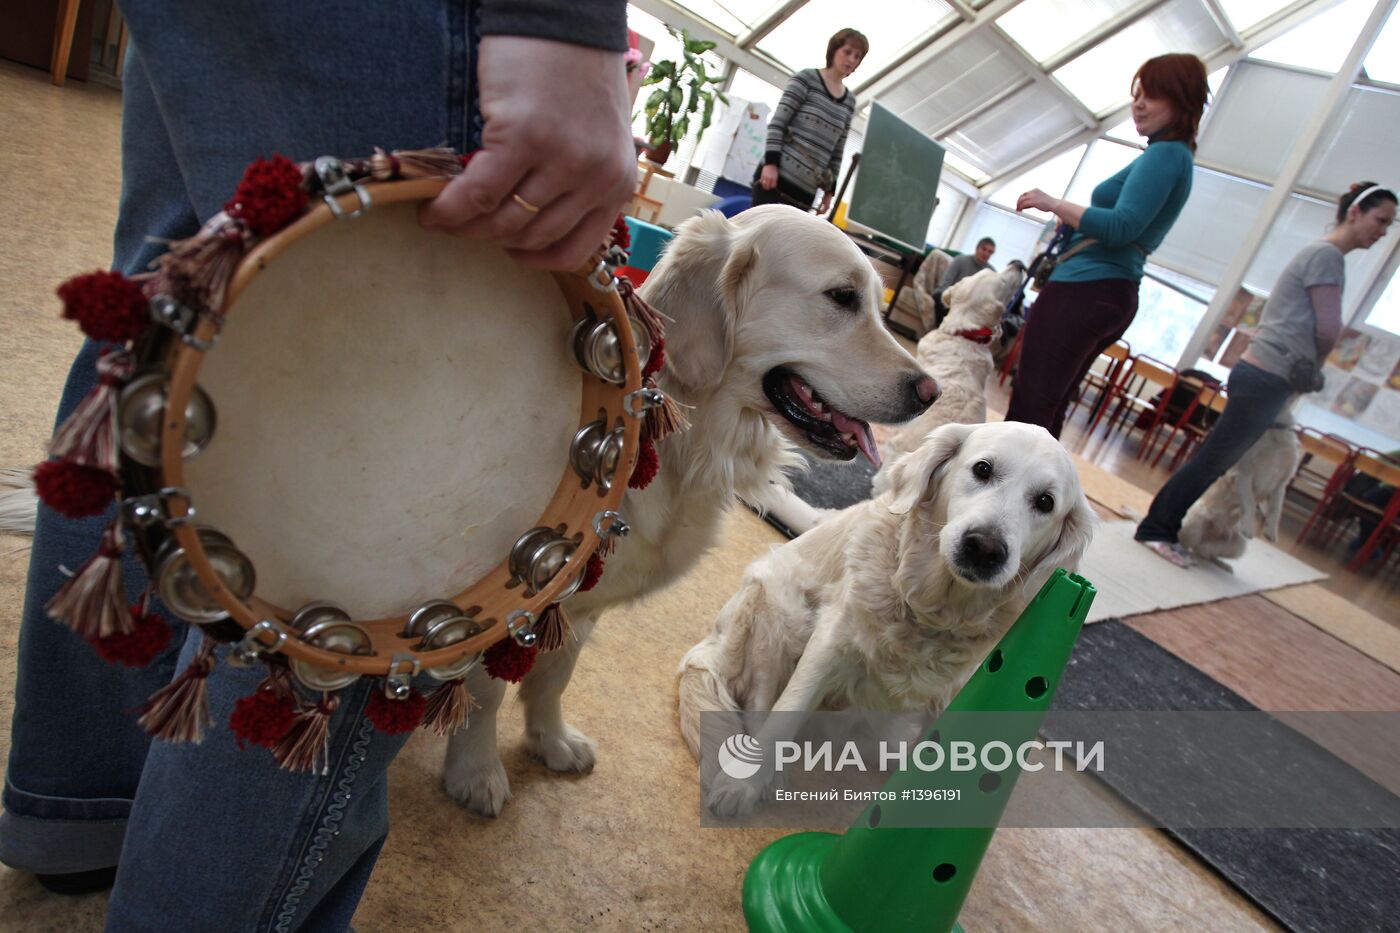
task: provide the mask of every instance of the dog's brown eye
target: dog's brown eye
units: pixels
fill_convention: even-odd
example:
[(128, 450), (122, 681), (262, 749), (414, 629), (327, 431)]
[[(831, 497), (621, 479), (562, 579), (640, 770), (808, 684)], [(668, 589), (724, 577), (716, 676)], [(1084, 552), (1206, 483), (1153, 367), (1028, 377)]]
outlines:
[(853, 309), (857, 307), (859, 303), (859, 296), (855, 289), (851, 288), (836, 288), (825, 291), (825, 295), (841, 308)]
[(1041, 493), (1034, 501), (1034, 506), (1036, 510), (1044, 513), (1048, 513), (1053, 511), (1055, 505), (1055, 501), (1052, 495), (1048, 493)]
[(972, 465), (972, 472), (975, 477), (980, 480), (987, 480), (991, 478), (993, 474), (993, 468), (991, 462), (984, 460), (979, 460)]

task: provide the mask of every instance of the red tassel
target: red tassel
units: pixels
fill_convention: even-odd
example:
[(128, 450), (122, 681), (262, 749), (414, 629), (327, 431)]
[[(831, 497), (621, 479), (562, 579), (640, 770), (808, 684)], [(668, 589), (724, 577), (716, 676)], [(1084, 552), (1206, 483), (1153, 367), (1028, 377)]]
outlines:
[(659, 470), (659, 458), (654, 444), (649, 440), (643, 439), (639, 446), (638, 459), (628, 483), (629, 488), (639, 490), (645, 490), (655, 478)]
[(594, 588), (602, 578), (605, 566), (604, 558), (596, 553), (589, 557), (585, 569), (584, 576), (579, 588), (579, 592), (587, 592)]
[(81, 466), (100, 469), (116, 477), (120, 466), (117, 408), (121, 390), (130, 379), (135, 369), (135, 363), (131, 354), (123, 351), (105, 353), (97, 359), (96, 368), (98, 376), (96, 384), (57, 430), (49, 445), (49, 455)]
[(229, 216), (239, 219), (259, 238), (269, 237), (287, 226), (307, 208), (308, 196), (302, 186), (303, 174), (299, 166), (280, 155), (274, 155), (271, 160), (259, 158), (248, 166), (233, 198), (224, 205), (224, 210)]
[(624, 215), (619, 214), (615, 220), (612, 230), (611, 237), (611, 245), (619, 247), (625, 251), (630, 251), (631, 243), (631, 238), (630, 229), (625, 220)]
[(662, 337), (652, 348), (651, 353), (642, 371), (643, 379), (655, 376), (665, 365), (665, 341)]
[[(689, 423), (680, 405), (670, 396), (663, 393), (663, 404), (647, 409), (644, 420), (642, 435), (643, 440), (654, 442), (662, 440), (674, 433), (688, 429)], [(654, 376), (643, 380), (644, 387), (657, 388)]]
[(322, 700), (312, 706), (303, 708), (297, 712), (288, 731), (272, 749), (274, 756), (282, 767), (293, 772), (306, 772), (315, 771), (319, 761), (321, 773), (325, 774), (329, 755), (329, 721), (340, 702), (337, 695), (323, 695)]
[(57, 288), (57, 294), (64, 304), (63, 318), (77, 321), (86, 336), (98, 341), (125, 342), (139, 336), (152, 321), (147, 297), (138, 285), (119, 273), (103, 271), (97, 271), (69, 279)]
[(179, 743), (200, 743), (211, 721), (207, 698), (207, 679), (216, 664), (212, 640), (205, 639), (192, 663), (171, 683), (159, 691), (137, 710), (141, 715), (137, 722), (152, 738)]
[(77, 465), (66, 461), (52, 460), (40, 464), (35, 468), (33, 479), (37, 495), (48, 507), (69, 518), (83, 518), (101, 514), (110, 506), (119, 488), (118, 480), (108, 471)]
[(425, 697), (415, 689), (411, 689), (408, 697), (402, 700), (391, 699), (381, 691), (376, 691), (369, 700), (366, 711), (367, 717), (379, 731), (391, 735), (410, 733), (419, 726), (423, 719), (427, 701)]
[(494, 644), (483, 654), (483, 663), (487, 672), (491, 677), (517, 684), (533, 667), (539, 650), (534, 646), (527, 648), (518, 645), (512, 637), (507, 636)]
[(98, 552), (81, 567), (76, 574), (63, 585), (46, 604), (45, 609), (50, 618), (64, 622), (79, 636), (89, 639), (133, 634), (134, 621), (126, 603), (123, 581), (121, 556), (123, 551), (122, 528), (120, 520), (114, 520), (104, 532)]
[(292, 728), (296, 714), (296, 700), (288, 684), (274, 675), (270, 675), (259, 686), (254, 694), (241, 698), (236, 702), (229, 719), (229, 726), (240, 750), (248, 744), (273, 749), (283, 740)]
[(466, 726), (470, 710), (476, 706), (466, 686), (464, 678), (458, 678), (440, 685), (428, 698), (422, 722), (422, 727), (440, 736), (449, 736)]
[(152, 286), (153, 293), (166, 293), (188, 306), (221, 314), (228, 284), (243, 255), (246, 244), (243, 224), (222, 212), (209, 220), (195, 237), (175, 242), (158, 260), (159, 268)]
[(116, 633), (103, 637), (89, 637), (88, 641), (104, 661), (130, 667), (145, 667), (169, 645), (172, 634), (169, 626), (159, 614), (147, 611), (146, 606), (147, 599), (143, 597), (142, 602), (129, 607), (133, 630), (126, 634)]
[(665, 326), (661, 314), (646, 302), (642, 300), (629, 279), (624, 276), (617, 279), (617, 287), (627, 313), (638, 321), (646, 331), (651, 346), (655, 346), (664, 339)]
[(556, 602), (548, 606), (540, 618), (537, 645), (541, 650), (552, 651), (562, 646), (570, 624), (567, 614), (562, 606)]

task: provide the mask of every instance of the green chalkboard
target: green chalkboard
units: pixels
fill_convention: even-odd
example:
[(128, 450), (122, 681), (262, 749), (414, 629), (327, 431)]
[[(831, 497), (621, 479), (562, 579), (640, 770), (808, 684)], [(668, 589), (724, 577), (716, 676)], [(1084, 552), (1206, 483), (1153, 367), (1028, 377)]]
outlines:
[(937, 187), (944, 159), (944, 147), (875, 101), (872, 108), (847, 213), (852, 223), (922, 251), (937, 199)]

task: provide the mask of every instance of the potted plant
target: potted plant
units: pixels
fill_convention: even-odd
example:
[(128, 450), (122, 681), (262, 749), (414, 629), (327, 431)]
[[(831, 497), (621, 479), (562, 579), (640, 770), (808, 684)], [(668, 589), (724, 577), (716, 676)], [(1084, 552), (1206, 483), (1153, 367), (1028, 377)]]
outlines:
[(663, 60), (653, 63), (642, 86), (657, 86), (645, 102), (647, 145), (643, 151), (655, 163), (664, 164), (680, 141), (686, 137), (697, 114), (700, 122), (697, 142), (710, 124), (716, 99), (728, 103), (726, 96), (712, 85), (722, 82), (723, 75), (709, 75), (701, 55), (715, 47), (713, 41), (692, 39), (684, 29), (678, 31), (668, 27), (668, 32), (682, 42), (682, 56), (680, 60)]

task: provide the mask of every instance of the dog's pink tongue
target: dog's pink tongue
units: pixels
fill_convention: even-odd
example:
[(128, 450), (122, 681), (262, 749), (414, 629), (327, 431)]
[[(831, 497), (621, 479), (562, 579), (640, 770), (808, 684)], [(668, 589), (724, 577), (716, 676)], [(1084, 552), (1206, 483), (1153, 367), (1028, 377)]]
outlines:
[(832, 424), (843, 433), (851, 433), (855, 435), (859, 448), (874, 468), (879, 469), (881, 465), (881, 458), (871, 430), (867, 423), (858, 419), (851, 418), (839, 412), (832, 410)]

